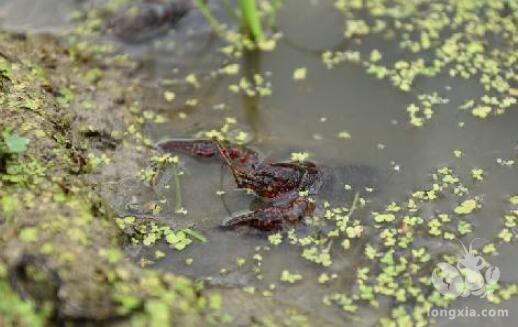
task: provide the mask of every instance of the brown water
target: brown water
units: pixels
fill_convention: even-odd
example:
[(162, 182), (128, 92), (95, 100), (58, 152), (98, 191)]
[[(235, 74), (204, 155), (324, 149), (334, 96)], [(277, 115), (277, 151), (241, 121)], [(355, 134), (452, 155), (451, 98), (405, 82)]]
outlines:
[[(465, 99), (483, 94), (478, 83), (444, 77), (418, 79), (412, 91), (405, 93), (387, 83), (366, 74), (360, 65), (344, 64), (329, 70), (323, 64), (319, 54), (327, 49), (352, 47), (370, 49), (374, 45), (387, 57), (398, 55), (398, 45), (368, 38), (362, 45), (345, 45), (342, 36), (344, 17), (333, 9), (331, 1), (288, 0), (279, 16), (279, 29), (285, 35), (274, 51), (246, 57), (240, 63), (242, 74), (258, 71), (272, 84), (272, 96), (253, 99), (228, 91), (228, 85), (237, 82), (241, 76), (210, 76), (212, 72), (232, 62), (217, 52), (222, 44), (212, 33), (199, 14), (193, 13), (180, 23), (177, 32), (149, 43), (123, 48), (144, 63), (141, 78), (146, 93), (144, 107), (168, 117), (168, 123), (147, 125), (147, 132), (154, 141), (195, 136), (202, 131), (220, 127), (226, 116), (238, 120), (234, 128), (248, 132), (251, 145), (273, 160), (288, 160), (291, 152), (308, 152), (312, 161), (344, 171), (352, 165), (359, 165), (353, 176), (344, 173), (338, 183), (346, 184), (352, 179), (360, 179), (363, 187), (374, 187), (376, 191), (367, 194), (371, 208), (380, 208), (393, 201), (402, 202), (410, 192), (427, 183), (433, 170), (446, 165), (468, 181), (472, 167), (482, 167), (487, 174), (484, 182), (469, 186), (471, 194), (481, 196), (483, 207), (471, 217), (475, 231), (467, 240), (477, 237), (491, 239), (500, 228), (508, 197), (518, 193), (518, 172), (516, 167), (503, 167), (496, 162), (497, 158), (516, 159), (518, 147), (518, 110), (510, 110), (504, 115), (485, 120), (477, 119), (457, 109)], [(168, 270), (195, 278), (210, 279), (211, 283), (231, 287), (256, 286), (260, 292), (273, 282), (277, 286), (273, 296), (281, 302), (293, 305), (336, 324), (344, 324), (344, 313), (338, 307), (322, 305), (321, 299), (324, 294), (347, 290), (361, 255), (351, 248), (349, 254), (336, 257), (331, 268), (325, 269), (302, 259), (299, 248), (283, 244), (269, 251), (257, 250), (269, 244), (264, 235), (245, 229), (235, 232), (218, 230), (219, 223), (231, 214), (246, 210), (254, 197), (235, 189), (230, 173), (218, 163), (209, 163), (181, 156), (184, 174), (181, 178), (181, 191), (186, 215), (175, 214), (172, 206), (162, 213), (172, 225), (193, 226), (207, 237), (208, 243), (197, 242), (180, 252), (174, 251), (152, 267)], [(18, 13), (30, 7), (29, 1), (4, 1), (0, 2), (0, 10), (7, 19), (3, 22), (10, 28), (63, 30), (69, 23), (54, 20), (56, 12), (43, 10), (36, 22)], [(436, 107), (434, 117), (422, 128), (411, 127), (405, 109), (419, 94), (435, 92), (450, 101)], [(516, 246), (506, 246), (490, 262), (500, 268), (504, 282), (518, 282), (516, 272), (518, 257)], [(456, 326), (460, 324), (511, 326), (511, 321), (503, 319), (457, 319), (441, 321), (439, 325)], [(316, 281), (322, 271), (338, 273), (340, 282), (332, 289), (320, 286)], [(171, 182), (171, 188), (159, 190), (136, 200), (141, 201), (166, 197), (173, 203), (177, 192)], [(344, 191), (321, 195), (337, 205), (349, 206), (353, 195)], [(287, 286), (278, 281), (283, 269), (304, 275), (302, 282)], [(261, 252), (263, 280), (258, 280), (252, 270), (252, 255)], [(483, 301), (471, 297), (454, 303), (456, 307), (488, 307)], [(381, 309), (362, 316), (362, 324), (371, 326), (386, 309), (382, 303)], [(131, 246), (127, 253), (136, 258), (152, 254), (156, 250)], [(299, 66), (307, 69), (306, 81), (294, 81), (291, 74)], [(201, 85), (196, 89), (184, 81), (184, 76), (196, 72)], [(171, 104), (164, 100), (162, 93), (173, 89), (177, 97)], [(451, 210), (456, 204), (447, 201), (430, 210)], [(56, 8), (71, 10), (74, 1), (63, 1)], [(37, 1), (44, 8), (55, 8), (57, 1)], [(336, 135), (345, 129), (352, 137), (348, 140), (340, 139)], [(240, 267), (235, 264), (238, 257), (246, 258), (247, 263)], [(461, 149), (464, 155), (459, 159), (452, 154), (454, 149)], [(187, 99), (197, 99), (196, 106), (183, 105)], [(194, 259), (191, 265), (184, 264), (187, 258)], [(517, 301), (505, 305), (516, 308)], [(164, 246), (159, 246), (163, 251), (172, 252)], [(224, 196), (215, 193), (224, 189)]]

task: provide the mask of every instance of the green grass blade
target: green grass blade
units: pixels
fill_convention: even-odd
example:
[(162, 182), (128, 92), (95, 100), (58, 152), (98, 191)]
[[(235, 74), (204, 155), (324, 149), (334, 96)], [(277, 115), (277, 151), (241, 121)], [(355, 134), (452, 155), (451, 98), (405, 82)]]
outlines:
[(264, 36), (258, 9), (257, 10), (257, 5), (256, 0), (238, 0), (239, 5), (242, 15), (243, 22), (244, 26), (248, 29), (255, 41), (259, 42), (264, 40)]

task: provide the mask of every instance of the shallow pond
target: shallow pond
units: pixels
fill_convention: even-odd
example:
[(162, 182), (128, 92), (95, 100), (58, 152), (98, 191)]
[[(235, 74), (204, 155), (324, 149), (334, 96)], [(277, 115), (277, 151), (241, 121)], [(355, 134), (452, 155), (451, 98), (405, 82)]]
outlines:
[[(333, 168), (338, 184), (354, 184), (353, 190), (322, 194), (319, 201), (328, 200), (332, 206), (350, 206), (356, 191), (367, 199), (369, 210), (380, 211), (393, 201), (400, 203), (412, 192), (428, 184), (432, 172), (447, 165), (464, 179), (471, 195), (477, 195), (483, 206), (469, 217), (475, 232), (465, 238), (466, 244), (476, 237), (492, 240), (501, 227), (507, 199), (518, 192), (518, 173), (516, 165), (508, 167), (498, 163), (496, 159), (516, 159), (518, 148), (518, 110), (512, 108), (503, 115), (482, 120), (458, 109), (467, 99), (485, 94), (477, 81), (455, 79), (442, 75), (432, 78), (417, 78), (411, 91), (403, 92), (386, 81), (365, 73), (365, 68), (356, 63), (343, 63), (330, 70), (322, 63), (321, 53), (330, 49), (378, 49), (387, 59), (401, 57), (399, 45), (376, 37), (365, 37), (361, 43), (343, 42), (344, 17), (332, 5), (332, 1), (314, 0), (288, 0), (279, 14), (278, 28), (284, 35), (273, 52), (249, 54), (239, 61), (230, 61), (218, 51), (224, 45), (211, 31), (199, 13), (193, 12), (180, 22), (175, 32), (153, 41), (137, 45), (116, 44), (142, 62), (139, 77), (143, 94), (143, 107), (167, 118), (167, 123), (148, 124), (145, 131), (156, 142), (170, 138), (190, 138), (210, 129), (219, 129), (229, 116), (237, 121), (229, 126), (233, 132), (245, 131), (247, 142), (270, 160), (287, 161), (293, 152), (308, 152), (310, 161)], [(339, 325), (344, 324), (344, 312), (337, 306), (324, 305), (321, 298), (327, 294), (346, 291), (352, 287), (357, 267), (366, 264), (363, 252), (364, 241), (354, 242), (347, 253), (335, 249), (332, 266), (324, 267), (307, 261), (301, 255), (301, 249), (286, 242), (273, 247), (265, 234), (245, 228), (234, 231), (222, 231), (217, 226), (228, 216), (247, 210), (254, 196), (235, 189), (231, 174), (220, 164), (180, 156), (183, 174), (180, 179), (183, 214), (175, 213), (172, 203), (160, 214), (166, 222), (176, 226), (193, 226), (208, 239), (206, 243), (195, 242), (182, 251), (170, 250), (165, 244), (152, 248), (128, 246), (128, 254), (136, 260), (153, 257), (156, 249), (171, 254), (149, 266), (205, 280), (215, 287), (255, 287), (256, 292), (271, 291), (272, 298)], [(56, 1), (43, 1), (38, 21), (19, 14), (31, 6), (29, 1), (3, 1), (0, 7), (7, 27), (53, 31), (56, 12), (44, 10), (55, 7), (71, 11), (73, 0), (56, 6)], [(434, 93), (447, 100), (435, 106), (433, 117), (421, 128), (410, 125), (406, 107), (417, 100), (417, 95)], [(230, 91), (228, 86), (256, 73), (261, 73), (272, 92), (271, 96), (251, 97)], [(501, 248), (500, 255), (491, 258), (491, 263), (500, 268), (502, 281), (518, 282), (516, 273), (518, 258), (516, 248), (508, 245)], [(164, 172), (161, 187), (135, 194), (134, 203), (166, 198), (174, 204), (177, 192), (170, 172)], [(392, 307), (388, 301), (377, 310), (365, 306), (358, 315), (362, 325), (372, 325)], [(454, 321), (439, 320), (439, 325), (456, 326), (461, 323), (484, 326), (490, 322), (502, 326), (514, 325), (505, 319), (458, 319)], [(451, 196), (420, 213), (427, 220), (436, 212), (452, 211), (458, 202)], [(279, 281), (283, 269), (303, 275), (303, 279), (293, 285)], [(487, 307), (484, 301), (472, 297), (454, 302), (454, 307)], [(240, 73), (236, 75), (214, 74), (233, 62), (239, 64)], [(454, 251), (462, 251), (457, 245), (439, 239), (427, 245), (432, 249), (451, 246)], [(472, 168), (484, 168), (485, 178), (481, 184), (471, 181)], [(324, 286), (316, 281), (323, 272), (338, 275), (334, 281)], [(365, 226), (373, 223), (368, 210), (361, 210), (357, 217)], [(306, 79), (294, 80), (293, 72), (302, 67), (306, 69)], [(162, 94), (174, 90), (175, 100), (167, 101)], [(515, 300), (504, 304), (508, 308), (518, 307)], [(192, 73), (196, 74), (196, 82), (184, 79)], [(59, 29), (68, 28), (66, 20), (57, 24)]]

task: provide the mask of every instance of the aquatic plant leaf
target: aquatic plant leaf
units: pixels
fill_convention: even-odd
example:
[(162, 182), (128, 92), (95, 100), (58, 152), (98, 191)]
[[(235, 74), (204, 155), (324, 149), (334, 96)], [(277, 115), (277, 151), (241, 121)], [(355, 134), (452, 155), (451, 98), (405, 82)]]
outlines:
[(454, 211), (456, 214), (465, 215), (472, 213), (478, 206), (478, 202), (474, 199), (470, 199), (463, 202), (462, 203), (462, 204), (455, 208)]
[(204, 243), (207, 242), (207, 238), (205, 236), (198, 232), (189, 228), (185, 229), (183, 229), (184, 232), (190, 236)]

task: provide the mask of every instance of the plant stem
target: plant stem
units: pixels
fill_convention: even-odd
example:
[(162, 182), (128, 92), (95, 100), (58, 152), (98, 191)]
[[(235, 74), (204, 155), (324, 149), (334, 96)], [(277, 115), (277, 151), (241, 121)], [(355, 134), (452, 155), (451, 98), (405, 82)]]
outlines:
[(261, 22), (257, 6), (256, 0), (237, 0), (242, 14), (242, 24), (248, 31), (256, 42), (260, 42), (264, 40), (264, 36), (261, 24)]
[(359, 200), (359, 192), (356, 192), (352, 203), (351, 208), (350, 208), (347, 216), (350, 218), (354, 213), (357, 208), (357, 203)]
[(175, 191), (176, 198), (175, 205), (175, 212), (181, 212), (182, 208), (183, 208), (182, 201), (181, 187), (180, 178), (180, 174), (179, 170), (178, 165), (175, 164), (174, 167)]

